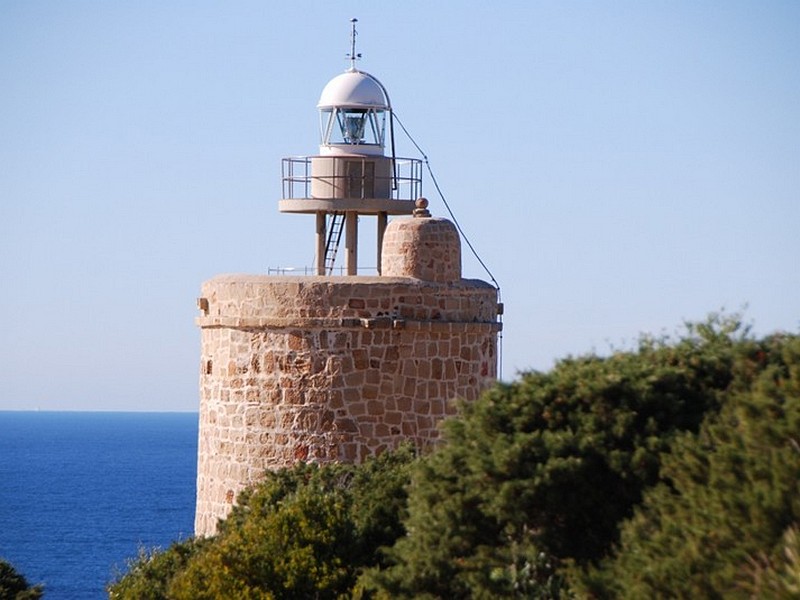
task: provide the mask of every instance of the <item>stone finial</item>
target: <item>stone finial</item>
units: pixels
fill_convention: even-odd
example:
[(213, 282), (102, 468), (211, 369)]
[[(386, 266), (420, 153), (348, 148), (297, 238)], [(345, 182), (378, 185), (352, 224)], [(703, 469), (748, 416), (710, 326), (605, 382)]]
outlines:
[(416, 218), (426, 218), (431, 216), (431, 213), (427, 209), (429, 203), (427, 199), (423, 197), (421, 197), (416, 200), (415, 205), (416, 207), (413, 211), (413, 216)]

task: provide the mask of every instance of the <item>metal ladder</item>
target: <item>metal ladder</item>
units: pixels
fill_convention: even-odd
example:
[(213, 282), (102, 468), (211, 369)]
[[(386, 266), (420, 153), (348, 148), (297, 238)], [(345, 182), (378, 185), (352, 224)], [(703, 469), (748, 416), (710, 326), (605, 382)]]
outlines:
[(327, 234), (325, 256), (325, 272), (329, 275), (333, 274), (334, 265), (344, 226), (345, 214), (342, 212), (333, 212), (330, 216), (330, 227)]

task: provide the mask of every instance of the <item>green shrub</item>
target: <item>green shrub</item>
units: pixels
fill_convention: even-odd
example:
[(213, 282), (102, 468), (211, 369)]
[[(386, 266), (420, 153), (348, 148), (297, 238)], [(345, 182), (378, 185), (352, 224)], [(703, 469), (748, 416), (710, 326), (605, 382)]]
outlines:
[(43, 587), (40, 585), (31, 586), (23, 575), (17, 572), (12, 565), (4, 560), (0, 559), (0, 600), (37, 600), (43, 595)]
[(203, 539), (191, 539), (174, 543), (165, 552), (155, 549), (150, 551), (142, 550), (137, 558), (129, 563), (127, 572), (115, 582), (108, 586), (108, 593), (111, 600), (121, 599), (134, 600), (160, 600), (168, 597), (167, 592), (172, 579), (177, 573), (184, 569), (189, 561), (208, 541)]
[(706, 323), (691, 325), (680, 339), (642, 337), (636, 350), (561, 360), (549, 373), (525, 373), (516, 382), (495, 387), (444, 424), (444, 445), (417, 460), (408, 448), (360, 465), (301, 466), (266, 475), (264, 482), (244, 494), (214, 539), (178, 543), (163, 553), (144, 554), (110, 590), (113, 598), (545, 598), (792, 598), (800, 592), (800, 338), (785, 334), (754, 340), (737, 318), (712, 317)]
[(687, 598), (790, 597), (799, 590), (796, 529), (800, 521), (800, 343), (797, 337), (778, 337), (764, 342), (761, 352), (762, 369), (748, 391), (735, 392), (718, 414), (711, 414), (698, 435), (683, 435), (674, 443), (671, 453), (664, 457), (660, 483), (649, 490), (634, 517), (624, 525), (618, 554), (585, 573), (576, 583), (585, 594), (599, 598), (683, 597)]
[(549, 373), (527, 373), (513, 384), (498, 386), (474, 403), (463, 406), (460, 417), (445, 424), (446, 445), (418, 465), (412, 477), (406, 535), (388, 553), (393, 563), (383, 571), (373, 570), (364, 577), (365, 585), (383, 598), (560, 597), (567, 589), (559, 570), (564, 561), (580, 566), (602, 559), (618, 543), (618, 525), (631, 516), (644, 491), (658, 482), (662, 457), (682, 432), (697, 432), (706, 414), (716, 412), (728, 393), (756, 375), (760, 366), (750, 371), (738, 364), (759, 352), (758, 344), (747, 338), (738, 319), (712, 318), (705, 324), (689, 326), (687, 335), (678, 340), (643, 338), (636, 351), (563, 360)]
[(242, 495), (228, 518), (220, 524), (218, 536), (203, 540), (176, 544), (163, 553), (144, 555), (131, 565), (128, 574), (109, 587), (111, 598), (134, 599), (289, 598), (334, 598), (351, 595), (362, 568), (382, 565), (381, 546), (390, 545), (403, 533), (401, 519), (409, 467), (414, 458), (411, 449), (404, 448), (359, 465), (301, 465), (265, 475), (264, 481)]

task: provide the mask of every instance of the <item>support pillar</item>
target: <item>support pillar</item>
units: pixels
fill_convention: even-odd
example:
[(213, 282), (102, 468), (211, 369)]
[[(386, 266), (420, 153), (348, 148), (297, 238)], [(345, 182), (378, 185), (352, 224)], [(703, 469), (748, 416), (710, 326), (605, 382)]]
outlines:
[(352, 276), (357, 275), (357, 256), (358, 234), (358, 213), (354, 211), (347, 211), (345, 218), (345, 235), (347, 275)]
[(381, 274), (382, 250), (383, 240), (384, 235), (388, 222), (388, 216), (387, 212), (379, 212), (377, 215), (377, 267), (378, 275)]
[(326, 275), (325, 268), (326, 244), (327, 231), (326, 230), (326, 213), (322, 212), (316, 212), (316, 274), (322, 276)]

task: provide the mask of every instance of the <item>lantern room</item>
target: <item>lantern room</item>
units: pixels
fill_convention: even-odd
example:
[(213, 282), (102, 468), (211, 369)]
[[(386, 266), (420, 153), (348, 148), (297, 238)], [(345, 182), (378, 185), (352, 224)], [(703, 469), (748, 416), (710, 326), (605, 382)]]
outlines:
[(321, 138), (320, 155), (355, 152), (361, 154), (380, 155), (384, 154), (384, 145), (387, 113), (391, 111), (388, 98), (383, 87), (378, 80), (369, 74), (355, 69), (351, 69), (329, 81), (323, 90), (319, 101)]
[[(408, 215), (413, 213), (415, 200), (421, 196), (421, 160), (395, 156), (392, 107), (386, 89), (380, 81), (370, 74), (355, 68), (355, 23), (353, 19), (351, 65), (348, 70), (332, 79), (324, 86), (317, 105), (320, 121), (319, 155), (284, 158), (282, 162), (282, 198), (279, 203), (280, 212), (316, 215), (315, 273), (319, 275), (334, 275), (340, 241), (344, 233), (346, 276), (358, 275), (358, 229), (360, 217), (373, 216), (377, 218), (377, 253), (375, 267), (380, 275), (382, 239), (390, 215)], [(389, 154), (384, 153), (388, 144)]]

